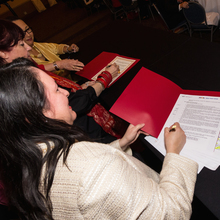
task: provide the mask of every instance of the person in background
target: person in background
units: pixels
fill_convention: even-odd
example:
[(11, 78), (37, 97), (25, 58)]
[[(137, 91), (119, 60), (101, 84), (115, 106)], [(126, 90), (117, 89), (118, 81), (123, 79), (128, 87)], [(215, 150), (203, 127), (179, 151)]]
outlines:
[(188, 0), (156, 0), (157, 5), (160, 11), (169, 27), (171, 29), (175, 28), (177, 26), (184, 21), (186, 21), (184, 16), (183, 13), (182, 8), (189, 8), (188, 4)]
[[(32, 29), (22, 20), (16, 17), (8, 17), (10, 18), (6, 19), (11, 21), (20, 27), (24, 32), (25, 33), (24, 40), (31, 48), (30, 53), (31, 58), (38, 64), (43, 64), (45, 69), (45, 70), (54, 72), (55, 73), (63, 77), (68, 77), (66, 78), (71, 79), (70, 71), (79, 71), (83, 69), (84, 65), (83, 63), (77, 60), (71, 59), (64, 59), (62, 60), (59, 56), (59, 55), (67, 53), (75, 53), (79, 51), (79, 47), (75, 44), (71, 44), (70, 46), (66, 44), (47, 43), (37, 42), (34, 41), (34, 34)], [(79, 77), (75, 76), (75, 79), (81, 79), (81, 77)]]
[(130, 0), (115, 0), (113, 1), (115, 5), (115, 2), (119, 1), (121, 4), (129, 8), (129, 6), (133, 7), (134, 5), (138, 5), (138, 7), (140, 11), (140, 16), (142, 20), (143, 20), (149, 17), (148, 10), (149, 10), (148, 7), (148, 0), (134, 0), (136, 1)]
[(160, 175), (132, 156), (124, 152), (139, 135), (144, 124), (130, 125), (123, 138), (108, 144), (103, 144), (90, 141), (74, 124), (76, 114), (69, 106), (68, 97), (69, 93), (65, 90), (58, 87), (54, 80), (43, 71), (33, 66), (32, 62), (22, 57), (4, 66), (0, 70), (0, 119), (2, 123), (0, 127), (0, 175), (4, 185), (10, 209), (15, 211), (20, 219), (33, 220), (37, 219), (44, 220), (52, 219), (56, 220), (87, 219), (190, 219), (191, 213), (191, 207), (198, 166), (194, 161), (179, 155), (186, 141), (186, 137), (179, 124), (175, 122), (176, 130), (169, 133), (171, 127), (165, 129), (165, 139), (166, 153)]

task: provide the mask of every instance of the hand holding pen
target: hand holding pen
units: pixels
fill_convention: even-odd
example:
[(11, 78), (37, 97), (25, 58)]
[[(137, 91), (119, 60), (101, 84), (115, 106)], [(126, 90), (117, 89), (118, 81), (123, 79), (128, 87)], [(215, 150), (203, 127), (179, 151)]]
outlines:
[(104, 69), (107, 71), (112, 75), (112, 78), (116, 77), (120, 71), (119, 66), (115, 63), (111, 64), (110, 64)]
[(172, 126), (168, 128), (167, 126), (164, 131), (164, 135), (165, 145), (167, 153), (174, 153), (179, 154), (181, 151), (186, 142), (186, 136), (184, 132), (181, 128), (178, 122), (175, 122)]

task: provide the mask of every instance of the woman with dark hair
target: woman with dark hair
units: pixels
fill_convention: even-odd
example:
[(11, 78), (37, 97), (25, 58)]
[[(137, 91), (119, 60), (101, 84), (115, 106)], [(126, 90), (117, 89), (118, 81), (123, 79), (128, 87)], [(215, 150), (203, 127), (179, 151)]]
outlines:
[[(17, 26), (17, 28), (12, 22), (8, 22), (4, 20), (0, 20), (1, 21), (0, 30), (0, 65), (4, 65), (3, 64), (12, 62), (12, 60), (19, 57), (19, 56), (22, 57), (28, 58), (29, 55), (27, 51), (31, 49), (29, 46), (28, 46), (26, 50), (20, 50), (18, 53), (16, 49), (21, 49), (21, 47), (25, 47), (26, 45), (23, 41), (24, 35), (23, 31)], [(10, 52), (14, 49), (16, 50), (15, 53)], [(4, 51), (8, 53), (8, 55), (5, 55)]]
[[(85, 90), (79, 85), (72, 81), (57, 75), (51, 72), (45, 72), (56, 80), (57, 84), (61, 87), (67, 89), (70, 93), (69, 100), (71, 106), (77, 114), (77, 118), (75, 122), (80, 127), (92, 138), (98, 141), (107, 143), (119, 138), (123, 135), (125, 130), (122, 121), (117, 118), (111, 114), (101, 105), (97, 101), (98, 97), (111, 81), (112, 78), (117, 75), (118, 71), (118, 67), (115, 63), (110, 67), (106, 67), (105, 73), (100, 77), (106, 77), (106, 83), (102, 84), (104, 79), (100, 79), (95, 82), (89, 82), (88, 86)], [(10, 63), (14, 58), (22, 57), (31, 59), (29, 52), (32, 48), (23, 41), (25, 35), (21, 28), (15, 24), (10, 21), (4, 20), (0, 20), (0, 65), (6, 63)], [(37, 66), (45, 71), (45, 70), (43, 65), (39, 65)]]
[(30, 61), (20, 58), (5, 66), (0, 69), (0, 119), (1, 123), (0, 130), (0, 175), (3, 182), (8, 200), (9, 207), (16, 212), (21, 219), (66, 219), (185, 219), (189, 219), (191, 214), (191, 205), (197, 173), (197, 164), (193, 161), (179, 155), (185, 143), (186, 136), (177, 122), (175, 132), (169, 132), (170, 128), (165, 128), (165, 144), (167, 153), (164, 160), (162, 171), (159, 175), (141, 162), (123, 151), (137, 138), (144, 123), (136, 126), (130, 125), (123, 138), (108, 145), (89, 141), (85, 134), (73, 124), (76, 114), (69, 105), (67, 96), (70, 94), (65, 90), (58, 87), (54, 80), (43, 71), (33, 66)]

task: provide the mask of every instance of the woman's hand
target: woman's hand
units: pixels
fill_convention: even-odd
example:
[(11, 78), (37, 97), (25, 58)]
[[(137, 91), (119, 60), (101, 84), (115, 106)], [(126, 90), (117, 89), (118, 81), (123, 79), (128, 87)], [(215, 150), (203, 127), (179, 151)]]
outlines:
[(73, 44), (70, 46), (69, 47), (67, 50), (71, 53), (75, 52), (73, 53), (75, 53), (79, 51), (79, 47), (75, 44)]
[(95, 83), (95, 81), (87, 81), (87, 82), (81, 85), (82, 89), (85, 89), (89, 86), (93, 86)]
[(169, 131), (172, 129), (173, 125), (169, 128), (165, 128), (164, 132), (164, 136), (166, 151), (168, 153), (174, 153), (179, 154), (186, 142), (186, 136), (184, 132), (181, 128), (178, 122), (177, 122), (173, 124), (176, 126), (174, 131)]
[(185, 9), (189, 8), (189, 6), (188, 2), (185, 1), (180, 4), (180, 8), (187, 8)]
[(112, 78), (116, 77), (118, 74), (120, 70), (119, 71), (119, 66), (115, 63), (109, 65), (104, 69), (107, 71), (112, 75)]
[(62, 59), (64, 60), (56, 61), (56, 62), (59, 68), (59, 69), (63, 69), (71, 71), (79, 71), (83, 69), (84, 65), (83, 63), (77, 60), (71, 59)]
[(141, 129), (146, 125), (143, 123), (141, 124), (139, 124), (135, 126), (131, 124), (129, 126), (127, 129), (127, 130), (124, 135), (119, 141), (120, 147), (123, 149), (121, 150), (126, 150), (127, 146), (133, 143), (138, 137), (140, 133), (143, 133), (147, 135), (145, 132), (141, 131)]

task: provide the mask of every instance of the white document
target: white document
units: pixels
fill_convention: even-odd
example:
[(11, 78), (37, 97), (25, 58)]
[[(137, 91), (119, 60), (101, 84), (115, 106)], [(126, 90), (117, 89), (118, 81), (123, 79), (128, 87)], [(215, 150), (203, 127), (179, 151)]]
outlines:
[[(120, 71), (118, 75), (112, 79), (112, 82), (108, 85), (110, 85), (122, 74), (137, 60), (125, 58), (118, 56), (117, 56), (107, 65), (110, 65), (114, 63), (115, 63), (120, 66), (119, 67)], [(105, 67), (101, 70), (94, 76), (91, 78), (95, 81), (100, 73), (104, 71), (106, 67)]]
[(185, 146), (184, 147), (180, 154), (189, 158), (195, 161), (199, 164), (199, 171), (205, 166), (211, 169), (215, 169), (219, 166), (220, 162), (220, 150), (218, 150), (220, 139), (219, 140), (220, 122), (220, 97), (203, 96), (199, 96), (189, 95), (180, 94), (180, 95), (167, 120), (159, 136), (157, 141), (155, 141), (154, 145), (164, 156), (166, 152), (164, 144), (164, 128), (169, 127), (175, 122), (179, 122), (181, 127), (184, 131), (187, 137)]

